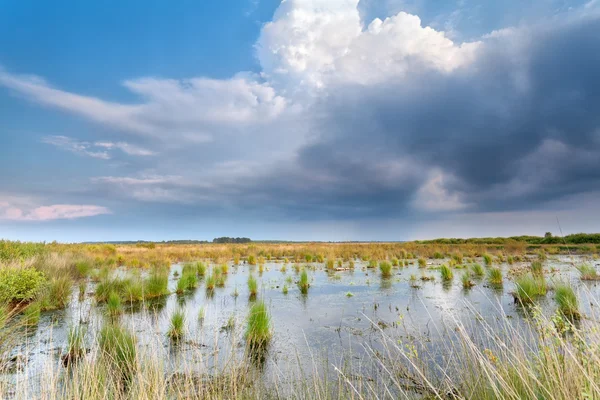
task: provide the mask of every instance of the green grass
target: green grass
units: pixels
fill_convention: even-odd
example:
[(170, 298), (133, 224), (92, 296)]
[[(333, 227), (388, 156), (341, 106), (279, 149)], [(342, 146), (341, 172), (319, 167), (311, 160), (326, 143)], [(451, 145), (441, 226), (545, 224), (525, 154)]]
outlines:
[(577, 268), (581, 275), (581, 279), (584, 280), (600, 280), (600, 275), (594, 267), (588, 264), (583, 264), (577, 267)]
[(145, 299), (149, 299), (154, 298), (161, 297), (169, 294), (168, 287), (168, 271), (162, 270), (156, 267), (152, 272), (148, 278), (144, 283), (144, 295)]
[(369, 259), (369, 262), (367, 266), (367, 268), (376, 268), (378, 265), (377, 261), (375, 259), (371, 259), (370, 261)]
[(123, 309), (120, 296), (115, 292), (111, 292), (108, 296), (107, 303), (107, 311), (109, 315), (114, 317), (115, 316), (120, 315), (123, 311)]
[(440, 267), (441, 279), (446, 282), (452, 281), (454, 276), (451, 268), (445, 264)]
[(562, 283), (555, 286), (554, 290), (555, 298), (556, 304), (557, 302), (559, 312), (566, 317), (571, 319), (576, 320), (580, 319), (579, 302), (577, 297), (572, 287), (567, 284)]
[(288, 289), (289, 291), (287, 284), (284, 284), (282, 289), (282, 293), (285, 295), (289, 294), (288, 293)]
[(483, 259), (486, 266), (491, 266), (493, 263), (493, 259), (491, 255), (486, 253), (486, 254), (483, 255)]
[(201, 277), (204, 277), (206, 274), (207, 267), (206, 266), (203, 262), (197, 262), (196, 265), (197, 275)]
[(80, 302), (84, 301), (86, 292), (87, 290), (87, 282), (85, 281), (81, 281), (78, 286), (79, 290), (78, 298), (79, 302)]
[(216, 284), (216, 280), (214, 274), (211, 274), (206, 277), (205, 284), (206, 291), (214, 291)]
[(42, 307), (39, 301), (35, 301), (30, 303), (24, 308), (23, 313), (23, 319), (22, 321), (24, 326), (29, 326), (27, 327), (35, 326), (38, 324), (41, 317), (41, 313)]
[(42, 305), (43, 310), (50, 310), (63, 309), (68, 305), (72, 291), (72, 282), (71, 278), (67, 276), (52, 279), (49, 283), (43, 298)]
[(334, 269), (334, 260), (332, 259), (327, 259), (326, 264), (327, 269)]
[(92, 266), (90, 261), (86, 260), (82, 260), (75, 263), (75, 269), (79, 277), (87, 277), (90, 273), (92, 269)]
[(247, 284), (249, 292), (249, 296), (252, 298), (256, 297), (256, 296), (258, 292), (258, 283), (255, 277), (251, 274), (248, 277), (248, 279)]
[(310, 286), (308, 275), (306, 269), (303, 269), (300, 275), (300, 278), (298, 282), (298, 286), (302, 294), (307, 294)]
[(123, 382), (127, 384), (131, 382), (137, 367), (137, 354), (135, 337), (128, 331), (117, 324), (109, 323), (101, 328), (98, 337), (98, 343), (102, 358), (104, 362)]
[(488, 272), (488, 280), (490, 284), (497, 285), (502, 285), (503, 283), (503, 278), (502, 271), (498, 268), (490, 268)]
[(253, 304), (249, 312), (246, 333), (245, 335), (247, 343), (251, 348), (263, 348), (268, 345), (272, 337), (270, 316), (264, 301), (259, 301)]
[(471, 270), (475, 277), (480, 277), (484, 276), (485, 272), (483, 268), (480, 264), (474, 264), (471, 266)]
[(426, 266), (426, 260), (423, 258), (419, 258), (418, 261), (418, 266), (421, 268), (425, 268)]
[(168, 332), (168, 336), (173, 340), (177, 341), (183, 339), (185, 332), (185, 325), (186, 321), (185, 314), (184, 310), (179, 309), (171, 315), (170, 324)]
[(472, 276), (470, 272), (469, 271), (465, 271), (461, 277), (461, 279), (462, 285), (464, 289), (468, 289), (474, 286), (475, 284), (472, 280)]
[(247, 260), (249, 265), (256, 265), (256, 259), (255, 255), (249, 255)]
[(547, 291), (546, 284), (545, 280), (541, 277), (535, 277), (529, 274), (516, 278), (515, 282), (516, 290), (513, 294), (516, 300), (523, 304), (530, 304), (535, 301), (536, 297), (545, 295)]
[(530, 266), (531, 271), (534, 276), (542, 276), (543, 274), (543, 265), (541, 261), (537, 260), (535, 261), (533, 261)]
[(86, 328), (80, 325), (78, 326), (71, 326), (68, 333), (67, 340), (67, 353), (65, 358), (69, 360), (69, 363), (75, 361), (80, 358), (84, 356), (86, 352), (85, 345), (85, 340)]
[(388, 278), (392, 276), (391, 270), (392, 272), (392, 266), (389, 262), (385, 261), (384, 261), (379, 264), (380, 271), (383, 278)]
[(399, 260), (396, 258), (392, 258), (391, 262), (392, 266), (397, 267), (399, 266)]

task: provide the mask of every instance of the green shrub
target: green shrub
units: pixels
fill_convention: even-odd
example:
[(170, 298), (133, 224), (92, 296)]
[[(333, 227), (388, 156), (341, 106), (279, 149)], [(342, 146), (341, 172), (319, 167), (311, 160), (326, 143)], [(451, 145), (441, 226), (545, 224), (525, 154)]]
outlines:
[(45, 275), (41, 272), (33, 268), (5, 268), (0, 269), (0, 302), (4, 303), (9, 302), (13, 302), (30, 301), (36, 297), (47, 281)]

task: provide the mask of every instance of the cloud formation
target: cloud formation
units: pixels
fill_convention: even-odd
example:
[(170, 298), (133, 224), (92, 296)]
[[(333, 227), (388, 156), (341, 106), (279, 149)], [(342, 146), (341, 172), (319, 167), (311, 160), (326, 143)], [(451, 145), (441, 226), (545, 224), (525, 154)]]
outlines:
[(111, 214), (110, 210), (105, 207), (92, 205), (82, 205), (60, 204), (45, 206), (41, 206), (27, 209), (19, 205), (14, 205), (8, 202), (0, 202), (0, 220), (17, 221), (48, 221), (65, 219), (69, 220), (106, 214)]
[[(229, 79), (218, 80), (201, 77), (179, 80), (148, 77), (128, 80), (122, 84), (140, 100), (130, 105), (58, 90), (39, 78), (0, 72), (0, 84), (36, 102), (70, 112), (123, 132), (140, 135), (151, 142), (149, 150), (124, 141), (78, 142), (63, 136), (47, 141), (68, 151), (106, 159), (114, 148), (132, 156), (156, 155), (151, 162), (136, 164), (136, 169), (90, 177), (92, 194), (108, 198), (195, 206), (202, 211), (228, 207), (291, 219), (350, 219), (366, 217), (394, 218), (461, 213), (490, 213), (541, 208), (552, 201), (600, 191), (600, 17), (593, 4), (568, 17), (495, 31), (472, 42), (455, 42), (442, 32), (422, 25), (420, 18), (402, 11), (385, 19), (362, 21), (358, 9), (358, 0), (283, 0), (272, 21), (264, 26), (255, 47), (262, 70), (258, 75), (243, 72)], [(162, 154), (165, 147), (178, 144), (177, 153)]]

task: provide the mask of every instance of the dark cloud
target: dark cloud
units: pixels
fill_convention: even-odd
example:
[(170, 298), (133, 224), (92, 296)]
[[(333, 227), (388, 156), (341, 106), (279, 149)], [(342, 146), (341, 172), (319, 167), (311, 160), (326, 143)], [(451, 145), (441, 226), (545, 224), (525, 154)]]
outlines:
[[(270, 191), (273, 197), (288, 200), (300, 195), (295, 204), (304, 201), (317, 209), (333, 203), (340, 214), (356, 215), (401, 215), (409, 213), (418, 189), (426, 182), (428, 171), (437, 170), (452, 178), (445, 180), (442, 188), (450, 194), (457, 192), (473, 211), (492, 211), (536, 208), (546, 202), (600, 188), (600, 18), (585, 18), (579, 20), (515, 31), (486, 39), (476, 62), (449, 73), (435, 71), (415, 62), (407, 78), (374, 86), (339, 86), (334, 88), (312, 108), (307, 120), (317, 139), (299, 152), (297, 169), (304, 171), (304, 177), (292, 177), (286, 169), (272, 171), (267, 180), (257, 183), (257, 189)], [(306, 186), (303, 193), (290, 180), (303, 179)]]

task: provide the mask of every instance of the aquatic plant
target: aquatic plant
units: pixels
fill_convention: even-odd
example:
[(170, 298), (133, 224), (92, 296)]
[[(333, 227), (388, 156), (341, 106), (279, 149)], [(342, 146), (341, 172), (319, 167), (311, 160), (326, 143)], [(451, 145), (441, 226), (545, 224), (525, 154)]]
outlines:
[(67, 350), (66, 354), (63, 358), (63, 364), (68, 365), (84, 356), (86, 351), (85, 346), (85, 338), (86, 328), (83, 326), (80, 325), (76, 326), (70, 326), (67, 337)]
[(396, 267), (399, 266), (399, 260), (396, 258), (392, 258), (391, 262), (392, 266)]
[(377, 261), (375, 259), (371, 259), (370, 261), (369, 259), (369, 262), (367, 266), (367, 268), (376, 268), (378, 265)]
[(547, 290), (545, 280), (541, 277), (535, 277), (529, 274), (520, 277), (515, 280), (516, 291), (513, 294), (516, 300), (523, 304), (529, 304), (533, 303), (536, 297), (540, 296), (545, 295)]
[(256, 265), (256, 259), (255, 255), (249, 255), (247, 260), (249, 265)]
[(355, 264), (354, 260), (350, 259), (349, 262), (349, 267), (350, 269), (354, 269), (355, 268)]
[(216, 280), (214, 275), (213, 274), (209, 274), (206, 278), (205, 283), (205, 287), (207, 292), (211, 292), (214, 291), (216, 283)]
[(392, 276), (391, 269), (392, 271), (392, 266), (389, 262), (385, 261), (384, 261), (379, 264), (379, 266), (381, 274), (382, 277), (387, 278)]
[(65, 308), (69, 302), (72, 291), (72, 281), (67, 275), (59, 278), (54, 278), (49, 282), (42, 300), (42, 310), (53, 310)]
[(163, 271), (159, 268), (155, 268), (147, 279), (144, 283), (144, 298), (147, 299), (155, 298), (163, 296), (169, 294), (168, 287), (168, 273)]
[(185, 317), (185, 313), (183, 309), (179, 309), (174, 311), (170, 319), (170, 324), (169, 329), (167, 334), (172, 340), (177, 341), (183, 338), (184, 334), (186, 318)]
[(249, 296), (252, 298), (256, 297), (256, 296), (258, 292), (258, 285), (257, 281), (251, 273), (248, 277), (247, 286), (248, 284)]
[(83, 281), (79, 283), (79, 293), (78, 298), (79, 302), (80, 302), (84, 301), (86, 292), (87, 290), (87, 282)]
[(353, 297), (354, 296), (353, 293), (349, 292), (347, 292), (346, 295), (346, 297)]
[(453, 277), (453, 272), (451, 268), (445, 264), (443, 264), (440, 268), (441, 277), (443, 281), (448, 282), (452, 280), (454, 276)]
[(199, 261), (199, 262), (196, 263), (197, 276), (204, 277), (206, 273), (207, 268), (205, 263)]
[(227, 263), (223, 263), (221, 266), (221, 270), (222, 274), (226, 274), (225, 275), (229, 273), (229, 267)]
[(485, 272), (482, 266), (481, 265), (476, 263), (471, 266), (471, 270), (473, 274), (477, 277), (481, 277), (484, 276)]
[(247, 344), (252, 348), (264, 348), (270, 342), (272, 334), (270, 316), (264, 301), (259, 301), (253, 304), (249, 312), (246, 333), (245, 333)]
[(488, 280), (490, 284), (497, 285), (502, 285), (503, 281), (502, 271), (498, 268), (490, 268), (488, 272)]
[(588, 264), (583, 264), (581, 265), (576, 267), (579, 272), (580, 272), (582, 281), (583, 280), (600, 280), (600, 275), (594, 267)]
[(237, 254), (234, 254), (233, 260), (233, 264), (237, 266), (238, 264), (239, 266), (240, 260), (240, 255), (236, 253)]
[(461, 277), (461, 279), (462, 285), (464, 289), (468, 289), (474, 286), (476, 284), (472, 281), (471, 277), (472, 278), (471, 274), (469, 271), (465, 271)]
[(300, 275), (300, 280), (299, 278), (298, 286), (302, 294), (307, 294), (310, 286), (308, 275), (306, 269), (303, 269)]
[(486, 253), (486, 254), (483, 255), (483, 259), (486, 266), (489, 266), (493, 264), (493, 259), (491, 255)]
[(24, 308), (23, 313), (23, 317), (22, 321), (23, 325), (28, 327), (32, 326), (36, 326), (39, 322), (41, 315), (42, 306), (39, 301), (35, 301), (30, 303)]
[(530, 266), (531, 271), (534, 276), (539, 276), (543, 275), (543, 265), (541, 261), (535, 260), (537, 261), (533, 261)]
[(421, 268), (425, 268), (426, 266), (426, 260), (423, 258), (419, 258), (418, 261), (418, 266)]
[(452, 255), (452, 259), (457, 263), (455, 264), (462, 264), (463, 262), (463, 255), (461, 253), (457, 252)]
[(137, 369), (137, 358), (136, 341), (133, 335), (118, 324), (110, 323), (103, 326), (100, 331), (98, 337), (98, 342), (102, 358), (105, 364), (126, 384), (130, 384)]
[(203, 321), (205, 318), (205, 314), (206, 314), (204, 306), (201, 306), (198, 313), (198, 319), (199, 321)]
[(557, 302), (559, 312), (563, 314), (567, 318), (575, 320), (580, 319), (579, 302), (575, 293), (573, 289), (569, 284), (561, 283), (556, 285), (554, 289), (555, 298), (556, 304)]
[(115, 292), (110, 292), (107, 301), (107, 311), (109, 315), (114, 317), (115, 316), (120, 315), (123, 311), (123, 309), (120, 296)]

